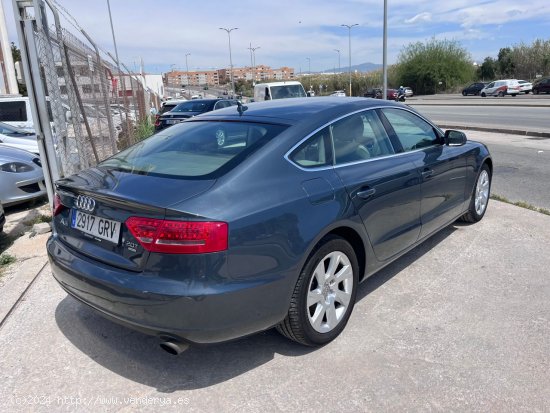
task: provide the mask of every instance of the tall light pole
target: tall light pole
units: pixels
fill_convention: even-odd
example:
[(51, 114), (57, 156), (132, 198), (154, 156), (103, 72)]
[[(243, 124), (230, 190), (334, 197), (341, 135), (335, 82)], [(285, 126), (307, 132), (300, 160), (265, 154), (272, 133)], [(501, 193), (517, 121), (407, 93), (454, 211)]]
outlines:
[(311, 61), (310, 57), (306, 57), (306, 59), (308, 62), (308, 75), (310, 83), (310, 90), (312, 85), (311, 84)]
[(252, 83), (255, 85), (256, 73), (255, 66), (255, 50), (259, 49), (260, 47), (261, 46), (253, 47), (251, 46), (251, 42), (249, 49), (251, 53), (251, 63), (253, 75)]
[(187, 79), (187, 87), (188, 97), (190, 97), (190, 79), (188, 61), (188, 56), (192, 55), (190, 53), (186, 53), (185, 56), (186, 65)]
[(385, 101), (387, 98), (387, 42), (387, 0), (384, 0), (384, 13), (383, 36), (383, 97), (382, 97)]
[(231, 40), (230, 35), (231, 31), (239, 29), (237, 28), (230, 28), (232, 29), (224, 28), (220, 28), (218, 29), (223, 30), (227, 32), (229, 41), (229, 46), (230, 66), (230, 77), (232, 88), (232, 92), (234, 95), (235, 91), (233, 75), (232, 54), (231, 53)]
[(341, 70), (340, 59), (340, 50), (338, 49), (332, 49), (338, 53), (338, 72), (339, 74)]
[(349, 46), (349, 96), (352, 96), (352, 85), (351, 66), (351, 28), (355, 26), (358, 26), (358, 24), (354, 24), (350, 25), (343, 24), (340, 26), (348, 28)]

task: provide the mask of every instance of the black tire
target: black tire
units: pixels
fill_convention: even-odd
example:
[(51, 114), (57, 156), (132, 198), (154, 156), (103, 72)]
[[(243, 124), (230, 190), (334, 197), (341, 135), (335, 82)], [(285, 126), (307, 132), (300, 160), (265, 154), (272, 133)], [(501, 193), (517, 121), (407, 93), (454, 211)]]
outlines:
[(482, 92), (481, 95), (482, 98), (485, 98), (486, 97), (486, 93), (484, 92)]
[(464, 90), (462, 93), (463, 96), (467, 96), (467, 94)]
[(538, 89), (534, 89), (536, 90), (533, 90), (533, 93), (537, 95), (539, 94), (539, 93)]
[[(481, 169), (476, 179), (475, 185), (473, 189), (468, 211), (459, 220), (470, 223), (475, 223), (480, 221), (483, 217), (486, 211), (489, 202), (492, 176), (491, 177), (491, 172), (487, 164), (484, 164)], [(478, 194), (480, 182), (484, 173), (485, 173), (488, 180), (488, 191), (486, 199), (485, 205), (482, 210), (476, 209), (476, 198)]]
[(525, 91), (525, 94), (529, 94), (531, 92), (529, 91)]
[[(343, 238), (331, 235), (324, 238), (312, 252), (299, 276), (291, 298), (288, 312), (286, 317), (276, 328), (284, 336), (301, 344), (309, 346), (322, 346), (335, 339), (346, 326), (354, 306), (356, 297), (359, 274), (359, 268), (356, 255), (351, 245)], [(336, 325), (328, 332), (319, 332), (313, 326), (309, 318), (315, 316), (310, 313), (311, 309), (307, 305), (307, 299), (311, 288), (317, 285), (317, 290), (325, 291), (326, 285), (322, 287), (315, 283), (317, 279), (313, 280), (317, 266), (331, 254), (341, 252), (349, 261), (352, 273), (351, 277), (352, 283), (348, 304)], [(342, 281), (335, 286), (340, 290)], [(324, 312), (321, 323), (327, 316)], [(335, 285), (333, 280), (331, 290)], [(342, 268), (339, 263), (337, 268)], [(327, 290), (326, 294), (330, 295)]]
[(497, 95), (499, 97), (504, 97), (504, 95), (505, 95), (503, 91), (499, 91)]

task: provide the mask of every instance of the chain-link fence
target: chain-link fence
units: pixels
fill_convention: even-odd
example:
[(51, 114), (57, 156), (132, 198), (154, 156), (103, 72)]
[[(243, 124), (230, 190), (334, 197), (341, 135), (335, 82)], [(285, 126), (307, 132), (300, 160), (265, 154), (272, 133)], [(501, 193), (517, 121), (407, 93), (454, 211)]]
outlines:
[[(56, 7), (55, 0), (33, 0), (32, 4), (28, 1), (13, 0), (19, 25), (18, 33), (20, 38), (21, 49), (25, 51), (23, 61), (33, 83), (29, 96), (36, 106), (36, 112), (39, 118), (41, 109), (46, 108), (49, 122), (42, 122), (37, 126), (37, 132), (42, 132), (46, 142), (44, 151), (52, 168), (50, 180), (69, 175), (94, 165), (135, 142), (142, 137), (138, 131), (151, 126), (150, 108), (159, 106), (160, 97), (145, 87), (145, 77), (141, 74), (131, 73), (125, 65), (117, 63), (111, 55), (100, 50), (86, 32), (65, 18), (68, 23), (62, 23), (63, 17), (67, 15), (67, 10)], [(65, 26), (70, 25), (77, 30), (73, 33)]]

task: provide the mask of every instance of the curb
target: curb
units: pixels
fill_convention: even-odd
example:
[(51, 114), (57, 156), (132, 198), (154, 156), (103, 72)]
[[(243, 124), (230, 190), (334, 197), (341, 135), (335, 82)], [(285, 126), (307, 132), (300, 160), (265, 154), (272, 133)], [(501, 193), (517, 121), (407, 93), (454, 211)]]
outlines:
[(546, 108), (550, 108), (550, 102), (547, 104), (542, 104), (536, 103), (532, 104), (520, 103), (472, 103), (467, 102), (463, 103), (438, 103), (435, 101), (428, 102), (416, 101), (405, 102), (405, 103), (412, 106), (418, 105), (419, 106), (465, 106), (484, 107), (488, 106), (495, 107), (500, 107), (504, 106), (509, 107), (525, 107)]
[(471, 130), (485, 132), (499, 133), (519, 135), (526, 136), (535, 137), (545, 139), (550, 139), (550, 132), (534, 131), (519, 130), (515, 129), (497, 128), (485, 127), (470, 125), (467, 126), (463, 125), (459, 125), (445, 124), (437, 123), (438, 126), (443, 129), (458, 129)]

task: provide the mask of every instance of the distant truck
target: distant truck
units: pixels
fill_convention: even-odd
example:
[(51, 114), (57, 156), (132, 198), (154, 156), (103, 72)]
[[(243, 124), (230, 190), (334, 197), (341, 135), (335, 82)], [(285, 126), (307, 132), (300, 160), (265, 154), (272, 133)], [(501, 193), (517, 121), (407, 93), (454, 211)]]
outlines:
[(254, 101), (258, 102), (259, 101), (289, 98), (307, 97), (303, 84), (297, 81), (284, 81), (280, 82), (261, 83), (254, 86)]

